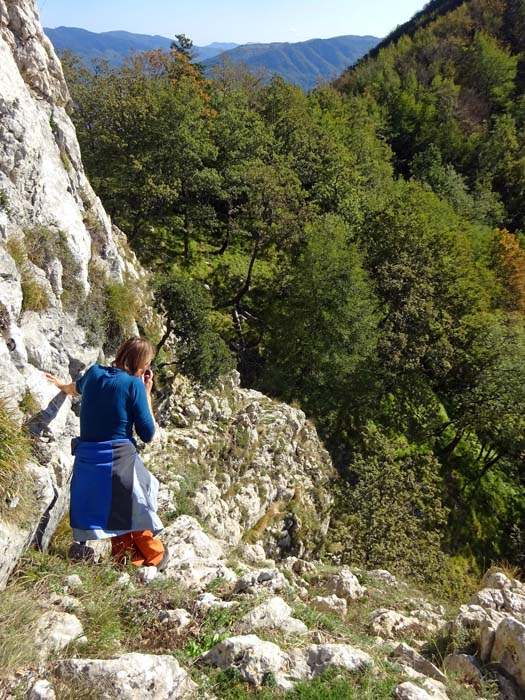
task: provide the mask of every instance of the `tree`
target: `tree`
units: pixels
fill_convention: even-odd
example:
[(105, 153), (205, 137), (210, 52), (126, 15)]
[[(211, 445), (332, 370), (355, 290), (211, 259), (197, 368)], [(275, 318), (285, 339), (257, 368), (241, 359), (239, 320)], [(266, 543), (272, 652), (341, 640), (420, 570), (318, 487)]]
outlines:
[(505, 229), (497, 229), (494, 236), (492, 255), (493, 266), (502, 286), (500, 305), (508, 311), (518, 311), (521, 315), (525, 315), (525, 253), (517, 237)]
[(288, 400), (299, 400), (308, 412), (316, 415), (321, 425), (329, 423), (329, 417), (341, 412), (349, 419), (353, 407), (358, 405), (357, 397), (361, 377), (374, 361), (377, 338), (377, 304), (362, 266), (361, 256), (355, 244), (349, 243), (349, 231), (341, 219), (333, 215), (328, 215), (308, 224), (306, 242), (293, 268), (283, 281), (279, 294), (273, 301), (264, 338), (265, 356), (264, 386)]
[(345, 479), (337, 495), (338, 518), (331, 539), (337, 543), (342, 562), (362, 565), (366, 569), (385, 568), (428, 581), (436, 577), (443, 565), (441, 542), (446, 524), (447, 510), (443, 503), (443, 486), (439, 473), (439, 464), (433, 455), (426, 450), (410, 444), (401, 436), (389, 436), (371, 423), (363, 430), (360, 443), (348, 465)]
[(176, 342), (176, 354), (179, 371), (205, 385), (213, 384), (220, 375), (234, 368), (234, 360), (224, 342), (214, 330), (210, 318), (212, 305), (211, 300), (205, 289), (186, 272), (174, 269), (157, 279), (155, 293), (157, 303), (166, 316), (167, 324), (166, 331), (157, 348), (158, 353), (172, 333)]
[(497, 107), (504, 107), (508, 102), (514, 89), (517, 72), (518, 56), (512, 55), (510, 51), (500, 45), (496, 39), (483, 31), (478, 31), (475, 36), (471, 46), (467, 53), (465, 66), (467, 81), (484, 97)]
[(74, 63), (69, 63), (68, 76), (77, 114), (78, 135), (83, 148), (86, 167), (101, 197), (118, 224), (126, 230), (131, 240), (140, 238), (139, 254), (148, 259), (167, 255), (171, 258), (181, 253), (187, 263), (190, 255), (190, 241), (200, 227), (208, 225), (213, 213), (208, 204), (220, 187), (220, 178), (213, 166), (216, 152), (210, 133), (210, 122), (214, 119), (209, 104), (208, 87), (203, 77), (184, 52), (173, 50), (166, 54), (159, 50), (132, 56), (121, 68), (113, 69), (106, 64), (99, 64), (94, 73), (86, 71)]

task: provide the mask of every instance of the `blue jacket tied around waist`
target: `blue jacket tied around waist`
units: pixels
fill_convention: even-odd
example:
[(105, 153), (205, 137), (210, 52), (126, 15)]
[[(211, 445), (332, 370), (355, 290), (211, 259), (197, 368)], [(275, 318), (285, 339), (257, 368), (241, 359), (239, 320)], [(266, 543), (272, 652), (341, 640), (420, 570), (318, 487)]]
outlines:
[(71, 487), (70, 523), (73, 530), (74, 540), (79, 541), (107, 538), (141, 530), (151, 530), (155, 536), (164, 528), (156, 513), (158, 490), (159, 485), (157, 479), (146, 469), (138, 455), (134, 442), (130, 440), (117, 440), (102, 442), (89, 442), (76, 439), (72, 441), (72, 452), (75, 457)]

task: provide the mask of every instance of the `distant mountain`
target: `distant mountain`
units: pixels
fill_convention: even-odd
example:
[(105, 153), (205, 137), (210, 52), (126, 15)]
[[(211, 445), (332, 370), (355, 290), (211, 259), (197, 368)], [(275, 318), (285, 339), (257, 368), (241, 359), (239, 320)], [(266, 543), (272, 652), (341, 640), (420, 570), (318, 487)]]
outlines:
[(355, 36), (349, 35), (326, 39), (313, 39), (308, 41), (295, 43), (252, 44), (242, 45), (203, 62), (208, 72), (225, 58), (234, 63), (241, 63), (253, 70), (263, 69), (273, 74), (278, 74), (288, 81), (299, 85), (307, 90), (313, 88), (320, 81), (333, 79), (349, 66), (355, 63), (377, 45), (382, 40), (373, 36)]
[[(112, 31), (101, 33), (95, 33), (80, 28), (64, 27), (53, 28), (45, 28), (46, 33), (57, 51), (69, 50), (80, 56), (88, 63), (93, 59), (107, 59), (111, 65), (118, 65), (134, 50), (138, 52), (160, 48), (166, 50), (170, 48), (173, 39), (157, 35), (150, 35), (136, 34), (123, 31)], [(215, 42), (203, 47), (195, 47), (198, 60), (203, 61), (214, 57), (223, 52), (238, 46), (234, 43), (223, 43)]]

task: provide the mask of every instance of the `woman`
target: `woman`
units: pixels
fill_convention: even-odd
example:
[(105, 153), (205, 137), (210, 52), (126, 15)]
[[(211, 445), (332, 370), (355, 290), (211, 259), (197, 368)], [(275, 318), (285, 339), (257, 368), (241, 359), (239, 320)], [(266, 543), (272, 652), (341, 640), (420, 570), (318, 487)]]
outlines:
[(80, 438), (73, 441), (72, 448), (75, 459), (71, 488), (70, 522), (76, 542), (112, 537), (112, 554), (119, 562), (129, 556), (134, 565), (163, 567), (167, 553), (161, 542), (153, 537), (164, 528), (156, 513), (158, 482), (145, 468), (137, 454), (133, 428), (142, 441), (151, 442), (156, 430), (151, 401), (153, 376), (149, 366), (155, 354), (150, 342), (135, 336), (121, 344), (112, 367), (95, 364), (79, 380), (68, 384), (47, 372), (45, 376), (63, 392), (72, 396), (82, 396), (80, 415)]

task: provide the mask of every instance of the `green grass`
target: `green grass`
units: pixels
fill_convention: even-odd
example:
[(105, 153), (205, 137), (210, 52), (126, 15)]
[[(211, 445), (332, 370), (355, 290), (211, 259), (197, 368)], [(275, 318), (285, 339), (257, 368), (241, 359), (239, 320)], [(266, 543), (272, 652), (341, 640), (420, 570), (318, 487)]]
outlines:
[[(8, 407), (6, 403), (0, 399), (0, 516), (20, 523), (27, 515), (33, 506), (33, 499), (31, 485), (31, 480), (26, 469), (26, 465), (31, 456), (31, 445), (30, 440), (24, 428), (20, 426), (13, 413)], [(18, 499), (18, 504), (16, 508), (12, 508), (13, 499)]]
[(262, 688), (256, 689), (240, 681), (237, 673), (233, 670), (211, 673), (208, 682), (201, 690), (203, 698), (205, 692), (213, 693), (222, 700), (272, 700), (279, 698), (286, 700), (391, 700), (395, 686), (401, 681), (399, 675), (389, 669), (381, 669), (377, 672), (369, 672), (354, 674), (350, 674), (340, 671), (327, 672), (315, 680), (298, 682), (293, 690), (286, 692), (275, 687), (275, 679), (269, 674)]
[(102, 345), (107, 353), (111, 353), (126, 339), (132, 334), (135, 318), (147, 316), (143, 299), (144, 293), (131, 278), (126, 278), (122, 283), (110, 278), (107, 270), (101, 261), (95, 258), (89, 263), (89, 281), (91, 289), (86, 301), (79, 310), (78, 321), (85, 330), (88, 341), (91, 345)]
[(79, 306), (83, 297), (83, 288), (79, 279), (80, 271), (80, 266), (69, 248), (66, 235), (63, 231), (42, 227), (34, 227), (24, 231), (26, 249), (28, 258), (33, 264), (47, 272), (48, 268), (55, 259), (59, 259), (62, 265), (62, 302), (65, 309), (71, 309)]
[(17, 585), (10, 587), (0, 594), (0, 679), (20, 668), (34, 664), (37, 658), (37, 651), (34, 644), (33, 638), (36, 626), (36, 622), (43, 610), (39, 604), (38, 599), (32, 592)]
[(10, 238), (7, 243), (7, 249), (14, 261), (21, 276), (22, 300), (22, 310), (29, 311), (42, 312), (49, 308), (50, 301), (46, 289), (35, 277), (28, 263), (29, 258), (24, 241), (21, 239)]
[(26, 416), (31, 417), (40, 411), (40, 405), (33, 396), (29, 388), (27, 388), (22, 399), (19, 404), (20, 409)]

